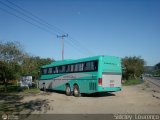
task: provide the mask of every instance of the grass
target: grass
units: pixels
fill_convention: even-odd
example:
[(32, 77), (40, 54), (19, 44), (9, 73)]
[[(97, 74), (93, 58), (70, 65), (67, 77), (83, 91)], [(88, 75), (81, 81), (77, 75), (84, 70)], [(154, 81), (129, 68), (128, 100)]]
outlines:
[(29, 89), (27, 88), (23, 90), (23, 93), (29, 94), (27, 93), (34, 94), (41, 92), (40, 91), (40, 89), (38, 88), (31, 88)]
[(124, 80), (126, 81), (122, 84), (125, 86), (134, 85), (141, 84), (143, 81), (140, 79), (131, 79), (129, 80)]
[[(19, 86), (15, 85), (8, 85), (7, 88), (7, 92), (5, 93), (14, 93), (27, 94), (35, 94), (40, 92), (40, 90), (38, 88), (34, 87), (32, 87), (28, 89), (27, 87), (23, 87), (23, 88)], [(0, 93), (4, 93), (5, 92), (4, 85), (0, 85)]]

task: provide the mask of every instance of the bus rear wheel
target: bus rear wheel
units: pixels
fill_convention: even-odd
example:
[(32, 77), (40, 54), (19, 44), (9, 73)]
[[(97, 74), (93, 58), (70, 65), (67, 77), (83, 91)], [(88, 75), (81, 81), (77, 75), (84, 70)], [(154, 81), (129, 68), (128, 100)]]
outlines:
[(75, 97), (79, 97), (80, 95), (80, 93), (78, 85), (74, 85), (73, 92)]
[(66, 85), (66, 87), (65, 91), (67, 96), (70, 96), (71, 94), (71, 89), (69, 85)]

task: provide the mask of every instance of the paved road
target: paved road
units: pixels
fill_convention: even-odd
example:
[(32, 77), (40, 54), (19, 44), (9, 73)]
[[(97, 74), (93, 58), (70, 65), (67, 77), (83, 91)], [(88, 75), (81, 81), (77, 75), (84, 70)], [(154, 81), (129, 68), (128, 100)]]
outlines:
[(144, 77), (145, 80), (151, 83), (160, 88), (160, 77)]
[(160, 81), (160, 77), (152, 77), (153, 79), (158, 80)]

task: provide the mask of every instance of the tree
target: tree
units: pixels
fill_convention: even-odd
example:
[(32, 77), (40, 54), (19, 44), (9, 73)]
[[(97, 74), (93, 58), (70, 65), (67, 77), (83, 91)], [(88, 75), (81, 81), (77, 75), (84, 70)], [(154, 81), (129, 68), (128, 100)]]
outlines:
[(5, 91), (7, 91), (7, 84), (9, 80), (15, 79), (19, 76), (18, 72), (19, 74), (19, 70), (20, 66), (18, 64), (14, 63), (10, 64), (12, 63), (8, 63), (4, 61), (0, 61), (0, 81), (2, 81), (5, 86)]
[(5, 92), (7, 89), (7, 84), (9, 81), (10, 80), (18, 79), (20, 76), (20, 72), (21, 68), (20, 65), (23, 60), (23, 57), (25, 53), (24, 52), (22, 49), (21, 45), (17, 42), (8, 42), (4, 43), (0, 42), (0, 81), (2, 81), (5, 86)]
[[(4, 67), (3, 65), (5, 65), (7, 70), (7, 73), (4, 73), (7, 80), (14, 79), (18, 78), (18, 77), (20, 73), (20, 64), (22, 63), (24, 55), (26, 54), (22, 49), (21, 45), (19, 44), (21, 43), (15, 42), (8, 42), (4, 43), (0, 42), (0, 57), (1, 65)], [(5, 70), (1, 69), (1, 72), (6, 72), (5, 69), (3, 69)]]
[(158, 63), (154, 66), (154, 74), (160, 76), (160, 62)]
[(39, 75), (40, 67), (40, 66), (51, 63), (53, 60), (49, 58), (46, 59), (44, 58), (30, 56), (26, 53), (23, 51), (22, 46), (20, 43), (16, 42), (8, 42), (4, 43), (0, 42), (0, 81), (2, 81), (6, 89), (7, 83), (10, 80), (15, 80), (19, 79), (22, 75), (31, 75), (37, 79)]
[(22, 75), (30, 75), (34, 77), (36, 80), (39, 76), (40, 68), (42, 65), (48, 64), (54, 61), (55, 60), (53, 60), (49, 58), (45, 59), (47, 58), (41, 58), (37, 56), (35, 57), (31, 56), (33, 57), (27, 56), (24, 58), (24, 60), (21, 66), (22, 70)]
[(133, 78), (138, 79), (138, 77), (140, 77), (144, 70), (145, 61), (139, 57), (133, 56), (135, 57), (126, 57), (122, 59), (122, 64), (124, 68), (123, 75), (124, 78), (128, 80), (128, 79), (132, 79)]
[(155, 67), (156, 70), (160, 70), (160, 62), (156, 64)]
[(7, 63), (3, 61), (0, 61), (0, 80), (4, 83), (5, 82), (5, 78), (6, 78), (8, 74), (5, 74), (9, 72), (9, 67)]
[(22, 46), (19, 42), (10, 42), (2, 43), (1, 41), (0, 46), (0, 59), (1, 61), (5, 61), (9, 63), (11, 62), (15, 62), (19, 63), (23, 61), (23, 58), (26, 53), (23, 51)]

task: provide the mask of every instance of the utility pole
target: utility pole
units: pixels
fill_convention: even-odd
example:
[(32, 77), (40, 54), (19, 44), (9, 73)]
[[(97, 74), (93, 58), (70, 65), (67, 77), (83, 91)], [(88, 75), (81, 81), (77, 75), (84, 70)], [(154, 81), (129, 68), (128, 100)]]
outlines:
[(64, 34), (60, 36), (57, 35), (57, 38), (62, 38), (62, 60), (64, 60), (64, 37), (68, 37), (68, 34), (64, 35)]

